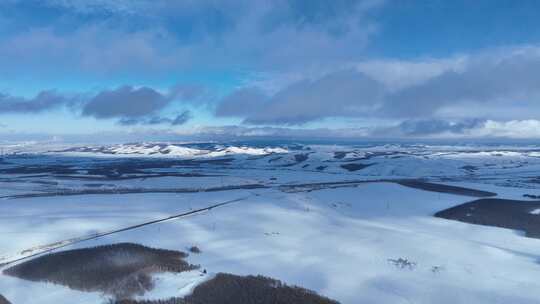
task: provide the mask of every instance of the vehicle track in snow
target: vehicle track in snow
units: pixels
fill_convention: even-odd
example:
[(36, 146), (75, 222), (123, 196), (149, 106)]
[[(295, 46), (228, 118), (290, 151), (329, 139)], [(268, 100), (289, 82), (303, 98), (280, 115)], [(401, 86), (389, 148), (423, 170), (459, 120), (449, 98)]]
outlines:
[(147, 226), (164, 222), (175, 219), (177, 219), (199, 214), (210, 211), (213, 209), (221, 207), (245, 200), (255, 194), (251, 194), (244, 197), (238, 198), (215, 204), (202, 208), (196, 209), (162, 218), (149, 221), (109, 231), (94, 234), (85, 236), (72, 238), (44, 245), (37, 246), (29, 249), (22, 250), (18, 256), (11, 258), (0, 258), (0, 268), (28, 259), (69, 246), (80, 243), (127, 231), (136, 229)]
[[(9, 199), (55, 196), (95, 194), (120, 194), (143, 193), (183, 193), (206, 192), (237, 190), (273, 189), (285, 192), (308, 192), (331, 188), (352, 187), (356, 187), (362, 184), (371, 183), (379, 183), (383, 182), (392, 183), (425, 191), (436, 192), (475, 197), (490, 197), (497, 194), (473, 189), (446, 185), (427, 182), (415, 179), (406, 180), (408, 179), (390, 180), (381, 179), (379, 180), (353, 180), (291, 184), (271, 185), (259, 184), (237, 185), (199, 189), (124, 189), (124, 191), (110, 192), (94, 192), (78, 191), (70, 193), (60, 192), (54, 193), (48, 192), (23, 194), (4, 197)], [(19, 257), (12, 259), (0, 257), (0, 268), (10, 264), (78, 243), (103, 237), (109, 235), (131, 230), (165, 221), (184, 217), (208, 211), (229, 204), (244, 200), (253, 195), (251, 195), (183, 213), (111, 231), (56, 242), (24, 250), (20, 252)]]

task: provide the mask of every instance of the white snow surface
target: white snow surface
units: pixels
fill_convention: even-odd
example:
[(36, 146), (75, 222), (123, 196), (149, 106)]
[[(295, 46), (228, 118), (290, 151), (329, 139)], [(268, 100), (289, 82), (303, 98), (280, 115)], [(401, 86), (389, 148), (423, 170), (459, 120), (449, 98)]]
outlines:
[[(535, 147), (499, 147), (411, 146), (389, 145), (361, 147), (342, 145), (311, 145), (297, 151), (285, 146), (254, 147), (235, 145), (200, 148), (166, 144), (130, 144), (90, 150), (43, 152), (17, 150), (17, 154), (6, 158), (0, 168), (11, 168), (17, 164), (29, 167), (36, 164), (90, 164), (106, 157), (134, 156), (158, 158), (179, 157), (187, 159), (234, 157), (230, 165), (147, 169), (152, 172), (195, 172), (214, 176), (188, 177), (169, 176), (150, 178), (95, 180), (67, 179), (55, 174), (40, 177), (35, 174), (0, 174), (0, 196), (49, 191), (56, 189), (89, 189), (92, 183), (105, 188), (205, 188), (258, 183), (269, 186), (263, 189), (239, 189), (214, 192), (103, 194), (17, 198), (0, 200), (0, 264), (38, 251), (40, 246), (68, 239), (109, 231), (239, 198), (243, 200), (205, 212), (71, 245), (62, 250), (125, 242), (139, 243), (151, 247), (185, 251), (194, 244), (203, 251), (199, 254), (190, 254), (186, 261), (209, 271), (207, 275), (195, 270), (178, 274), (165, 273), (154, 276), (155, 289), (136, 299), (163, 299), (188, 295), (199, 284), (222, 272), (244, 275), (264, 275), (310, 289), (345, 304), (370, 303), (524, 303), (539, 303), (540, 295), (539, 239), (524, 237), (522, 232), (507, 229), (469, 224), (432, 217), (434, 213), (476, 199), (471, 197), (424, 191), (386, 182), (365, 183), (348, 187), (321, 188), (310, 191), (283, 191), (280, 186), (303, 183), (423, 177), (431, 181), (498, 193), (499, 198), (523, 199), (523, 194), (539, 194), (539, 183), (534, 183), (540, 164)], [(35, 302), (44, 303), (106, 303), (108, 295), (75, 291), (63, 286), (23, 280), (0, 274), (0, 293), (14, 304)], [(391, 262), (401, 258), (416, 264), (411, 270), (398, 268)], [(356, 171), (344, 170), (341, 165), (349, 163), (372, 164), (366, 168)], [(346, 152), (344, 158), (335, 158), (335, 152)], [(297, 162), (299, 154), (308, 155), (307, 159)], [(540, 214), (536, 208), (530, 214)]]
[(531, 211), (530, 214), (536, 215), (540, 215), (540, 209), (535, 209)]

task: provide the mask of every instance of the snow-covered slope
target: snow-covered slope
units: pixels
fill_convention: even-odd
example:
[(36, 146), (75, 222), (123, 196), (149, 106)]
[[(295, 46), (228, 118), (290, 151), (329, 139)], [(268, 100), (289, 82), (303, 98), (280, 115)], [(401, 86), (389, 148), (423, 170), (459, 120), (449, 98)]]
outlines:
[[(152, 300), (183, 296), (217, 273), (226, 272), (241, 275), (264, 275), (313, 290), (345, 304), (376, 303), (538, 303), (540, 293), (538, 256), (540, 241), (509, 229), (475, 225), (433, 217), (436, 212), (474, 200), (471, 196), (444, 193), (440, 190), (409, 186), (399, 181), (419, 179), (497, 193), (499, 198), (532, 200), (540, 192), (538, 151), (533, 147), (466, 147), (385, 145), (381, 146), (204, 144), (147, 143), (96, 147), (84, 146), (11, 151), (0, 163), (0, 263), (15, 262), (1, 269), (17, 264), (16, 260), (49, 250), (54, 251), (126, 242), (186, 252), (193, 245), (203, 252), (186, 257), (189, 263), (202, 266), (199, 272), (155, 274), (154, 289), (136, 298)], [(100, 292), (81, 292), (59, 285), (28, 281), (0, 274), (0, 293), (14, 304), (32, 302), (37, 298), (43, 303), (107, 303), (110, 297)], [(186, 215), (143, 226), (139, 224), (182, 214)]]
[(67, 148), (48, 152), (53, 153), (60, 153), (65, 155), (94, 156), (104, 155), (115, 156), (136, 156), (179, 157), (188, 158), (200, 156), (209, 157), (217, 157), (229, 155), (265, 155), (275, 153), (287, 153), (286, 149), (278, 147), (264, 147), (260, 148), (256, 147), (227, 145), (229, 146), (217, 145), (210, 146), (206, 149), (202, 148), (193, 148), (182, 144), (160, 143), (134, 143), (130, 144), (123, 144), (107, 146), (80, 146)]

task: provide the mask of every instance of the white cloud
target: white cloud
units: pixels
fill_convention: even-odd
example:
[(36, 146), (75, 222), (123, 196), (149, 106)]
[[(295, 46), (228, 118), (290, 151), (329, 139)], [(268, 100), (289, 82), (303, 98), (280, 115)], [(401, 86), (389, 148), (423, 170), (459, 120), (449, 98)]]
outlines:
[(139, 12), (143, 7), (148, 7), (149, 3), (148, 1), (132, 0), (134, 1), (118, 0), (111, 1), (109, 0), (46, 0), (45, 3), (51, 6), (56, 7), (62, 7), (73, 10), (77, 12), (84, 13), (90, 13), (96, 11), (103, 10), (116, 13), (132, 13)]
[(480, 127), (470, 130), (467, 136), (476, 137), (492, 137), (515, 138), (540, 138), (540, 120), (529, 119), (529, 120), (496, 121), (490, 120), (487, 121)]
[[(107, 72), (124, 72), (143, 71), (147, 73), (167, 71), (176, 71), (189, 68), (242, 69), (253, 71), (270, 71), (301, 70), (314, 66), (327, 66), (338, 65), (359, 59), (371, 36), (376, 30), (376, 25), (366, 14), (383, 1), (377, 0), (352, 0), (346, 4), (330, 4), (325, 1), (307, 1), (308, 9), (297, 7), (295, 1), (274, 1), (270, 2), (250, 1), (155, 1), (47, 0), (50, 5), (81, 14), (107, 11), (103, 18), (97, 18), (95, 14), (87, 18), (72, 18), (69, 24), (51, 23), (46, 27), (25, 27), (25, 31), (14, 32), (0, 41), (0, 68), (10, 67), (17, 72), (32, 68), (47, 72), (57, 72), (59, 66), (70, 72), (88, 71)], [(14, 17), (10, 22), (17, 24), (18, 20)]]
[(446, 72), (451, 71), (459, 72), (464, 70), (466, 66), (468, 57), (464, 55), (454, 57), (439, 59), (429, 59), (407, 61), (405, 60), (383, 60), (385, 59), (363, 61), (357, 64), (357, 69), (387, 86), (390, 91), (397, 91), (404, 88), (420, 84), (428, 80), (441, 75)]
[[(340, 67), (327, 73), (313, 77), (309, 75), (291, 82), (283, 82), (284, 87), (274, 91), (266, 98), (243, 100), (244, 108), (230, 107), (226, 114), (243, 118), (249, 123), (258, 124), (289, 125), (306, 123), (334, 117), (386, 118), (397, 120), (490, 120), (502, 121), (531, 119), (540, 116), (540, 46), (524, 46), (512, 48), (495, 49), (478, 53), (453, 57), (449, 58), (407, 61), (382, 60), (360, 62), (355, 65), (356, 69), (344, 69)], [(223, 99), (218, 109), (232, 105), (235, 99), (233, 94)], [(244, 109), (252, 109), (248, 114)]]
[(0, 41), (1, 54), (3, 58), (0, 62), (4, 65), (24, 67), (30, 65), (37, 69), (50, 68), (53, 62), (56, 69), (61, 68), (66, 69), (72, 67), (76, 67), (85, 71), (104, 72), (118, 70), (134, 71), (143, 69), (148, 71), (161, 69), (179, 64), (177, 55), (160, 47), (168, 40), (166, 31), (143, 31), (128, 33), (115, 30), (105, 25), (93, 25), (78, 29), (67, 35), (57, 33), (53, 28), (34, 29), (20, 33), (16, 36)]

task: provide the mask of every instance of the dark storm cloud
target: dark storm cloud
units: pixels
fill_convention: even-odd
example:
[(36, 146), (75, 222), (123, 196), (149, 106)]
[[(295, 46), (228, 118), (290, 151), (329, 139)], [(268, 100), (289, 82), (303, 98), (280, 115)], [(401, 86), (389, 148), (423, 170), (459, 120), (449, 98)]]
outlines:
[[(401, 117), (424, 117), (434, 115), (440, 108), (461, 106), (461, 112), (466, 112), (471, 109), (471, 105), (479, 104), (488, 107), (506, 107), (516, 104), (524, 103), (529, 105), (528, 111), (532, 110), (538, 113), (540, 98), (540, 57), (538, 53), (525, 51), (503, 56), (481, 56), (477, 58), (471, 58), (465, 68), (461, 71), (448, 71), (421, 84), (404, 89), (390, 95), (385, 101), (385, 106), (381, 108), (379, 115)], [(491, 109), (485, 109), (487, 113)]]
[(74, 102), (74, 99), (61, 95), (54, 91), (42, 91), (32, 98), (28, 98), (13, 96), (6, 94), (0, 93), (0, 113), (37, 113), (61, 107)]
[(170, 120), (170, 124), (175, 126), (178, 125), (182, 125), (188, 122), (192, 117), (192, 115), (190, 111), (185, 111), (180, 114), (178, 114), (171, 122)]
[(344, 70), (328, 74), (318, 79), (298, 81), (286, 87), (269, 97), (265, 97), (262, 93), (254, 89), (240, 89), (225, 97), (217, 109), (217, 114), (221, 116), (233, 116), (244, 117), (247, 124), (272, 124), (297, 125), (327, 117), (352, 116), (357, 116), (367, 111), (382, 98), (383, 88), (381, 84), (362, 73), (354, 70)]
[(188, 122), (192, 117), (191, 112), (187, 110), (171, 118), (169, 117), (156, 116), (146, 117), (139, 117), (135, 118), (131, 117), (124, 117), (118, 120), (118, 124), (126, 126), (141, 125), (157, 125), (164, 124), (173, 126), (177, 126), (182, 125)]
[(323, 128), (311, 129), (284, 127), (270, 127), (248, 126), (242, 126), (230, 125), (228, 126), (204, 127), (189, 131), (185, 133), (179, 133), (184, 135), (201, 136), (212, 139), (218, 138), (237, 137), (263, 137), (268, 136), (272, 137), (305, 138), (353, 138), (368, 135), (367, 130), (362, 128), (348, 129), (333, 129)]
[(135, 125), (165, 125), (178, 126), (184, 124), (192, 118), (191, 112), (186, 110), (174, 117), (168, 117), (160, 115), (161, 111), (175, 101), (182, 103), (190, 102), (200, 96), (205, 89), (205, 87), (179, 84), (173, 87), (166, 93), (161, 93), (151, 88), (146, 87), (136, 88), (129, 86), (125, 86), (112, 90), (101, 91), (84, 104), (82, 110), (82, 116), (91, 116), (97, 119), (108, 119), (115, 118), (119, 119), (118, 124), (126, 126)]
[(399, 130), (403, 135), (414, 136), (433, 135), (443, 133), (462, 134), (469, 130), (480, 127), (486, 122), (483, 120), (477, 119), (454, 122), (444, 120), (432, 119), (427, 120), (408, 120), (401, 123), (398, 127)]
[[(257, 88), (241, 88), (222, 99), (216, 110), (217, 116), (234, 116), (242, 118), (247, 124), (295, 125), (332, 117), (350, 117), (424, 121), (427, 129), (446, 126), (436, 124), (445, 120), (488, 119), (510, 120), (515, 119), (529, 119), (540, 115), (540, 49), (524, 49), (500, 51), (469, 56), (459, 64), (448, 64), (449, 68), (418, 81), (392, 89), (374, 76), (372, 70), (369, 75), (358, 70), (347, 70), (329, 73), (313, 80), (301, 80), (286, 86), (271, 96), (264, 96)], [(407, 78), (402, 81), (407, 84)]]
[(82, 112), (82, 116), (91, 116), (99, 119), (120, 117), (129, 118), (133, 118), (147, 116), (155, 113), (163, 109), (171, 101), (170, 97), (160, 93), (153, 89), (146, 87), (136, 88), (129, 86), (125, 86), (112, 90), (107, 90), (99, 93), (88, 101), (83, 107)]
[(163, 124), (167, 124), (175, 126), (182, 125), (189, 121), (190, 120), (192, 116), (190, 112), (189, 111), (185, 111), (180, 114), (176, 115), (174, 118), (164, 117), (160, 117), (158, 116), (152, 117), (146, 121), (146, 124), (150, 125)]
[(201, 95), (203, 88), (198, 86), (184, 85), (177, 85), (164, 94), (148, 87), (135, 88), (131, 86), (123, 86), (115, 89), (101, 91), (89, 96), (88, 94), (68, 95), (59, 93), (55, 91), (42, 91), (32, 98), (28, 98), (0, 93), (0, 113), (37, 113), (65, 107), (82, 116), (89, 116), (98, 119), (119, 119), (119, 125), (134, 125), (138, 124), (151, 125), (166, 124), (176, 126), (184, 124), (192, 118), (191, 112), (187, 110), (173, 117), (165, 117), (159, 114), (162, 110), (173, 102), (184, 103), (189, 102)]
[(256, 113), (262, 109), (268, 97), (258, 88), (251, 87), (247, 88), (243, 88), (236, 90), (222, 99), (218, 105), (215, 114), (219, 117), (235, 116), (238, 117), (248, 117)]

